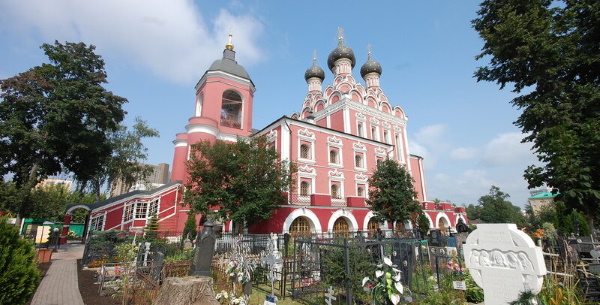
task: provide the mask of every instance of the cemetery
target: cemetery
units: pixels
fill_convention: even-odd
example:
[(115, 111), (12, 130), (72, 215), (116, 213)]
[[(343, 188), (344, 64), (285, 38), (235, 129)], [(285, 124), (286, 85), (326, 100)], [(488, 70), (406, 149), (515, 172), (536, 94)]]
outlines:
[(432, 230), (428, 236), (420, 236), (418, 230), (401, 236), (392, 231), (369, 234), (365, 232), (296, 235), (284, 234), (257, 234), (233, 235), (214, 231), (212, 223), (207, 222), (195, 240), (164, 238), (162, 232), (147, 232), (143, 235), (131, 236), (119, 231), (93, 232), (87, 242), (82, 262), (89, 270), (95, 270), (99, 296), (110, 296), (122, 300), (122, 304), (167, 304), (213, 304), (487, 304), (536, 304), (512, 302), (536, 298), (539, 304), (597, 304), (600, 300), (600, 243), (586, 236), (532, 238), (513, 224), (480, 224), (474, 231), (460, 225), (455, 233)]

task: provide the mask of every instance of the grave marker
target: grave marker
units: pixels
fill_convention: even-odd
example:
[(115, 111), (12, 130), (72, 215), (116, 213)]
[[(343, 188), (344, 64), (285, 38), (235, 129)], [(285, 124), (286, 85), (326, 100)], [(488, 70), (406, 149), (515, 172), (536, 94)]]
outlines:
[(543, 282), (543, 276), (547, 273), (541, 248), (537, 247), (528, 235), (517, 229), (516, 224), (480, 224), (477, 229), (468, 236), (464, 249), (465, 261), (474, 280), (484, 291), (486, 305), (504, 305), (516, 300), (521, 292), (530, 291), (535, 294), (540, 292)]

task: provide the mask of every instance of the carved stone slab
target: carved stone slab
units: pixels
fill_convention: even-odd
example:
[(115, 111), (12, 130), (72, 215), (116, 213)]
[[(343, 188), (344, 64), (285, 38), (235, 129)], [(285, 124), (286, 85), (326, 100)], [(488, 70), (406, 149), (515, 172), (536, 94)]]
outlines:
[(540, 292), (543, 282), (543, 276), (547, 273), (541, 248), (537, 247), (528, 235), (517, 229), (516, 224), (480, 224), (477, 229), (469, 235), (463, 248), (464, 252), (466, 265), (476, 283), (484, 289), (485, 305), (504, 305), (516, 300), (521, 292), (529, 290), (535, 294)]

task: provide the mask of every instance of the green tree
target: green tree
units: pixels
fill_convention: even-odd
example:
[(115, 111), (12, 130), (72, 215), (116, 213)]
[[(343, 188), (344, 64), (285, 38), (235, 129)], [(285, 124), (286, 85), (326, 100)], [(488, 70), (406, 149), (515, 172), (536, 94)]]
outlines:
[(583, 211), (593, 229), (593, 220), (600, 210), (600, 159), (596, 156), (600, 148), (600, 36), (600, 2), (593, 0), (564, 0), (560, 1), (542, 0), (521, 1), (517, 0), (485, 0), (481, 5), (477, 19), (473, 20), (473, 25), (485, 42), (482, 52), (477, 58), (489, 60), (489, 65), (478, 68), (475, 74), (478, 81), (490, 81), (498, 83), (502, 89), (508, 85), (519, 95), (510, 102), (523, 111), (515, 123), (526, 135), (522, 142), (531, 142), (538, 158), (544, 165), (538, 166), (529, 166), (524, 174), (531, 188), (546, 185), (561, 190), (556, 199), (564, 201), (568, 208)]
[(194, 144), (188, 165), (189, 180), (186, 184), (186, 202), (190, 204), (193, 210), (206, 215), (211, 210), (218, 209), (215, 215), (224, 220), (232, 220), (239, 230), (245, 225), (249, 226), (256, 223), (270, 218), (274, 210), (281, 204), (285, 203), (287, 199), (284, 193), (289, 191), (292, 184), (292, 174), (295, 170), (294, 164), (284, 161), (279, 161), (279, 155), (273, 148), (269, 146), (264, 137), (259, 137), (246, 140), (240, 139), (235, 143), (219, 141), (213, 144), (207, 141)]
[[(21, 190), (17, 188), (14, 182), (10, 181), (0, 181), (0, 210), (4, 210), (16, 214), (19, 208), (23, 206), (27, 207), (26, 212), (21, 214), (24, 217), (60, 222), (64, 219), (66, 204), (75, 203), (91, 204), (97, 201), (94, 195), (71, 191), (62, 186), (57, 185), (38, 187), (29, 191)], [(87, 210), (84, 213), (78, 212), (73, 215), (78, 217), (73, 219), (73, 222), (83, 223), (87, 214)], [(27, 199), (27, 202), (22, 202)]]
[(8, 224), (5, 217), (0, 217), (0, 288), (0, 304), (24, 304), (34, 292), (40, 280), (41, 276), (37, 268), (37, 264), (35, 260), (35, 252), (34, 245), (28, 241), (19, 237), (18, 228)]
[(419, 203), (416, 199), (418, 194), (414, 189), (414, 180), (408, 171), (402, 166), (393, 160), (388, 159), (379, 163), (373, 175), (369, 180), (370, 191), (369, 192), (369, 198), (367, 201), (375, 215), (374, 217), (375, 221), (380, 222), (386, 221), (391, 222), (403, 222), (413, 219), (416, 213), (421, 211)]
[(519, 207), (515, 206), (509, 201), (506, 199), (510, 196), (503, 192), (496, 186), (491, 186), (490, 190), (488, 195), (481, 196), (478, 200), (478, 206), (469, 205), (467, 208), (467, 213), (472, 220), (478, 219), (485, 223), (515, 223), (519, 225), (523, 225), (525, 220)]
[(88, 186), (100, 201), (101, 190), (106, 184), (114, 189), (119, 181), (123, 183), (127, 188), (133, 186), (136, 182), (145, 180), (152, 172), (152, 167), (141, 163), (147, 159), (147, 149), (142, 142), (143, 138), (159, 137), (159, 132), (149, 127), (145, 121), (136, 116), (132, 130), (123, 125), (119, 125), (117, 130), (112, 132), (108, 133), (108, 139), (112, 152), (106, 162), (98, 173), (89, 181), (85, 181), (79, 186), (80, 192)]
[(197, 231), (196, 214), (191, 211), (188, 212), (188, 217), (184, 225), (184, 228), (183, 237), (191, 240), (195, 240), (197, 235)]
[[(79, 181), (89, 181), (99, 173), (113, 150), (108, 139), (108, 134), (117, 130), (126, 113), (121, 107), (127, 100), (106, 90), (103, 85), (107, 83), (103, 59), (94, 53), (95, 46), (88, 46), (83, 43), (60, 43), (55, 41), (54, 45), (44, 44), (41, 47), (50, 60), (50, 64), (42, 64), (11, 78), (0, 80), (0, 175), (11, 173), (17, 188), (25, 190), (25, 196), (44, 177), (62, 172), (71, 172)], [(24, 204), (16, 211), (20, 214), (26, 213), (26, 198)]]

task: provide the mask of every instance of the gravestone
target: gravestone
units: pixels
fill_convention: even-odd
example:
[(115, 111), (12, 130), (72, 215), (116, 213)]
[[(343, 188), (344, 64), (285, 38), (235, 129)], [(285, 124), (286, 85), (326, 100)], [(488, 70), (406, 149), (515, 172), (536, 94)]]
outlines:
[(277, 303), (277, 299), (274, 294), (274, 282), (280, 280), (281, 280), (281, 273), (283, 266), (282, 253), (278, 250), (278, 246), (277, 244), (278, 238), (277, 234), (271, 233), (267, 250), (265, 254), (262, 258), (263, 263), (265, 263), (267, 267), (269, 272), (267, 277), (271, 284), (271, 292), (270, 299), (267, 295), (267, 299), (264, 303), (264, 305), (269, 305)]
[(185, 250), (192, 249), (193, 247), (193, 243), (189, 239), (185, 239), (183, 245), (183, 249)]
[(201, 233), (197, 236), (196, 245), (194, 256), (190, 270), (189, 275), (196, 276), (211, 276), (211, 268), (212, 260), (214, 253), (216, 238), (213, 228), (214, 224), (210, 220), (204, 223), (204, 228)]
[(522, 231), (518, 230), (515, 224), (480, 224), (477, 229), (468, 236), (464, 249), (465, 261), (474, 280), (484, 291), (486, 305), (504, 305), (516, 300), (521, 292), (530, 291), (535, 294), (539, 293), (542, 287), (543, 277), (546, 273), (546, 269), (543, 256), (542, 249), (536, 246), (530, 237)]

